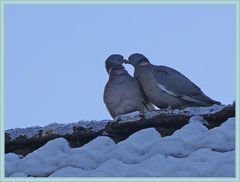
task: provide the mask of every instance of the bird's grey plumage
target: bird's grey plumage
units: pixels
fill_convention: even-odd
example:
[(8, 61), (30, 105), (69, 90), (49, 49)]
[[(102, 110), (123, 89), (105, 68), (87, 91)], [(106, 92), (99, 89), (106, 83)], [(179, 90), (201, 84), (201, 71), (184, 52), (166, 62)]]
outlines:
[(134, 66), (135, 69), (134, 76), (139, 82), (148, 98), (150, 102), (151, 102), (155, 105), (160, 108), (165, 108), (169, 107), (174, 108), (181, 108), (195, 106), (209, 106), (215, 104), (221, 104), (218, 102), (213, 100), (204, 94), (199, 87), (189, 80), (189, 79), (179, 72), (171, 68), (164, 66), (158, 66), (152, 65), (146, 57), (141, 54), (136, 53), (130, 56), (126, 62)]
[(143, 112), (150, 109), (148, 108), (152, 105), (147, 103), (146, 98), (142, 92), (140, 87), (136, 79), (130, 75), (128, 73), (125, 69), (122, 64), (124, 60), (123, 56), (116, 54), (109, 56), (105, 63), (105, 68), (109, 75), (109, 79), (106, 85), (104, 90), (104, 94), (103, 98), (107, 108), (110, 114), (113, 118), (119, 115), (137, 111)]

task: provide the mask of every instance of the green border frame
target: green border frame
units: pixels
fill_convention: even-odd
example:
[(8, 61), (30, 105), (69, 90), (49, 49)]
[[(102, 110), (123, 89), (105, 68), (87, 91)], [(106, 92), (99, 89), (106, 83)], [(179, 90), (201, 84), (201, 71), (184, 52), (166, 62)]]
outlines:
[[(35, 182), (40, 181), (74, 181), (103, 181), (101, 182), (110, 181), (174, 181), (220, 181), (240, 181), (240, 167), (239, 169), (240, 149), (239, 150), (240, 143), (239, 132), (240, 126), (240, 95), (239, 97), (240, 89), (240, 67), (239, 50), (240, 34), (239, 30), (240, 12), (240, 0), (195, 0), (197, 1), (191, 0), (148, 0), (150, 1), (144, 0), (115, 0), (117, 1), (111, 0), (68, 0), (49, 0), (51, 1), (45, 0), (38, 1), (30, 0), (23, 0), (25, 1), (17, 0), (0, 0), (0, 38), (1, 42), (0, 47), (0, 108), (0, 161), (0, 181), (10, 181), (27, 182), (31, 181)], [(5, 157), (4, 152), (5, 148), (4, 143), (4, 109), (3, 105), (4, 101), (4, 88), (3, 90), (4, 82), (4, 29), (4, 4), (236, 4), (236, 39), (236, 53), (237, 51), (236, 59), (236, 77), (237, 75), (236, 84), (236, 125), (235, 129), (236, 135), (235, 147), (236, 155), (236, 162), (235, 177), (211, 177), (213, 178), (205, 177), (207, 178), (191, 177), (186, 178), (184, 177), (121, 177), (100, 177), (96, 178), (92, 177), (66, 177), (44, 178), (40, 177), (36, 178), (10, 177), (12, 178), (5, 177), (5, 170), (4, 161)]]

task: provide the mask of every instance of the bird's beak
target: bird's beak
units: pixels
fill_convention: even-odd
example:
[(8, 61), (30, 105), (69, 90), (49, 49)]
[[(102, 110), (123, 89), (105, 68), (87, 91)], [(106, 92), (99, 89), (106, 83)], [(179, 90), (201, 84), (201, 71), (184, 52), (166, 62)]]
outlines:
[(130, 62), (128, 60), (124, 59), (123, 62), (124, 64), (128, 64)]

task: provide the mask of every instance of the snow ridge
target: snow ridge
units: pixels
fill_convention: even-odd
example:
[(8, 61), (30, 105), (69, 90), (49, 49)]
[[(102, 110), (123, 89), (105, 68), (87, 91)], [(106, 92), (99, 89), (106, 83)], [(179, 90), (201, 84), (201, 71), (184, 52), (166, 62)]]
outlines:
[(55, 134), (63, 135), (68, 134), (72, 134), (74, 131), (74, 127), (81, 127), (95, 132), (100, 130), (104, 128), (110, 120), (104, 120), (100, 121), (80, 121), (76, 123), (62, 124), (57, 123), (53, 123), (43, 127), (38, 126), (23, 128), (18, 128), (6, 130), (5, 132), (11, 139), (12, 140), (16, 139), (17, 137), (24, 136), (28, 138), (31, 138), (38, 137), (39, 133), (41, 133), (44, 135), (50, 132), (54, 133)]
[[(6, 130), (5, 132), (11, 139), (9, 140), (13, 140), (18, 137), (23, 136), (30, 138), (38, 137), (40, 133), (43, 135), (50, 133), (59, 134), (59, 135), (72, 134), (74, 131), (74, 127), (81, 127), (95, 132), (105, 128), (108, 122), (112, 122), (111, 120), (103, 120), (101, 121), (80, 121), (76, 123), (62, 124), (56, 123), (50, 124), (44, 127), (37, 126), (24, 128), (18, 128)], [(212, 105), (214, 106), (206, 107), (192, 107), (186, 108), (182, 110), (178, 109), (170, 110), (158, 110), (150, 112), (142, 113), (138, 112), (138, 111), (122, 115), (117, 116), (113, 121), (114, 122), (124, 123), (127, 122), (132, 122), (140, 120), (141, 116), (143, 116), (148, 119), (152, 118), (159, 115), (160, 114), (182, 114), (191, 116), (195, 116), (215, 113), (227, 107), (227, 105)]]
[(127, 177), (133, 176), (144, 177), (152, 176), (157, 177), (175, 177), (179, 176), (200, 177), (219, 177), (223, 176), (228, 177), (235, 177), (235, 118), (230, 118), (220, 126), (213, 129), (209, 130), (203, 125), (201, 118), (193, 117), (187, 125), (176, 131), (172, 136), (162, 137), (154, 128), (150, 128), (138, 131), (125, 140), (116, 144), (108, 137), (104, 136), (100, 136), (81, 147), (77, 148), (70, 148), (68, 142), (63, 138), (59, 138), (52, 140), (37, 150), (29, 154), (23, 158), (20, 156), (11, 153), (5, 154), (5, 165), (6, 163), (5, 174), (8, 177), (24, 177), (28, 176), (41, 177), (62, 177), (66, 176), (71, 177), (109, 176), (114, 177), (116, 176)]

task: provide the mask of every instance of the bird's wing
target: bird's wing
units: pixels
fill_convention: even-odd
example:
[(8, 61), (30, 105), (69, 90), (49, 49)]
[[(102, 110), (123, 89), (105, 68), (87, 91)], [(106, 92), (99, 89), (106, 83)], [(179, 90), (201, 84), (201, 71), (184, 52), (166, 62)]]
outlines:
[(143, 89), (141, 85), (138, 80), (134, 78), (134, 82), (136, 83), (136, 87), (138, 87), (141, 95), (141, 101), (145, 107), (146, 109), (146, 111), (153, 111), (155, 109), (153, 104), (150, 102)]
[(163, 91), (173, 96), (178, 97), (184, 100), (191, 102), (199, 102), (203, 101), (204, 103), (206, 99), (207, 99), (199, 87), (189, 80), (189, 79), (179, 72), (171, 68), (163, 66), (154, 66), (153, 69), (153, 75), (155, 79), (157, 82), (159, 88)]
[(109, 82), (108, 82), (105, 87), (104, 92), (103, 99), (106, 106), (108, 110), (112, 117), (115, 117), (116, 113), (115, 112), (115, 108), (120, 104), (122, 99), (121, 94), (119, 97), (118, 91), (116, 87), (114, 87), (114, 85)]
[(145, 107), (146, 109), (146, 111), (153, 111), (155, 109), (154, 106), (149, 100), (144, 92), (144, 91), (141, 85), (137, 79), (135, 78), (133, 78), (136, 89), (137, 90), (139, 90), (140, 98), (141, 96), (141, 101)]

